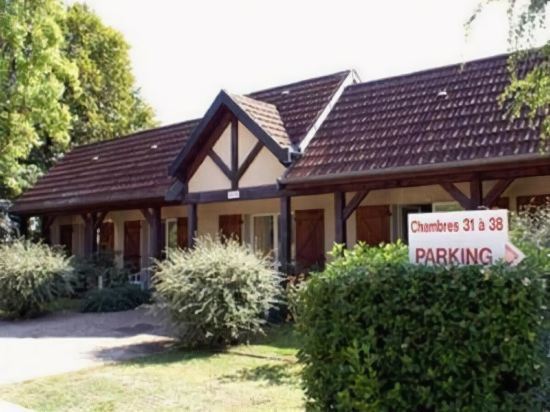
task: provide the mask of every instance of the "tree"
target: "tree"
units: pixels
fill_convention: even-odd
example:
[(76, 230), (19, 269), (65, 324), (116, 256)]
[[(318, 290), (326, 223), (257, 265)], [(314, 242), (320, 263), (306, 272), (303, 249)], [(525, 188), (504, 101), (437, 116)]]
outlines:
[(136, 87), (129, 57), (129, 46), (119, 32), (107, 26), (85, 5), (77, 4), (65, 8), (60, 0), (0, 0), (0, 197), (13, 197), (32, 184), (40, 174), (45, 172), (59, 156), (72, 146), (109, 139), (155, 125), (153, 110), (144, 101)]
[(78, 67), (80, 86), (83, 93), (68, 87), (65, 100), (69, 106), (72, 117), (71, 145), (76, 145), (109, 139), (155, 125), (153, 109), (143, 101), (135, 84), (135, 79), (132, 73), (129, 55), (129, 47), (122, 34), (102, 23), (98, 16), (84, 4), (75, 4), (68, 7), (64, 25), (66, 44), (66, 55)]
[[(534, 121), (542, 115), (541, 134), (544, 139), (550, 139), (550, 39), (546, 40), (545, 44), (535, 50), (532, 49), (534, 34), (539, 30), (545, 28), (546, 18), (550, 8), (550, 0), (527, 0), (523, 2), (516, 0), (483, 0), (468, 22), (470, 26), (488, 4), (497, 2), (506, 4), (508, 14), (509, 34), (509, 44), (516, 52), (511, 56), (509, 63), (511, 78), (511, 82), (501, 97), (501, 103), (510, 102), (509, 114), (514, 118), (525, 112), (530, 119)], [(538, 64), (524, 75), (520, 75), (521, 62), (531, 57), (535, 54)]]
[(57, 22), (64, 12), (63, 7), (58, 0), (0, 0), (0, 196), (14, 195), (34, 179), (38, 171), (36, 165), (27, 164), (22, 161), (28, 157), (33, 149), (44, 144), (45, 135), (49, 140), (49, 144), (62, 150), (68, 146), (71, 117), (69, 107), (62, 99), (66, 84), (71, 86), (73, 90), (78, 91), (77, 71), (76, 65), (67, 58), (62, 51), (64, 36)]

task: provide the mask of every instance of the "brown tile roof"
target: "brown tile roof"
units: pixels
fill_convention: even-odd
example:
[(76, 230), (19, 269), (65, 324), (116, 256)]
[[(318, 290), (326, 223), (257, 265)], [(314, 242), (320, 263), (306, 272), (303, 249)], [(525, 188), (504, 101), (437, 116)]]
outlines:
[(508, 55), (503, 55), (470, 62), (463, 65), (454, 65), (386, 79), (348, 86), (300, 159), (291, 166), (284, 181), (288, 182), (309, 177), (378, 171), (382, 169), (429, 165), (457, 161), (486, 159), (510, 155), (536, 154), (539, 150), (539, 120), (532, 129), (526, 119), (520, 119), (510, 122), (504, 117), (505, 111), (499, 106), (498, 98), (510, 80), (507, 65)]
[(347, 70), (333, 74), (313, 79), (298, 82), (252, 93), (247, 96), (272, 104), (277, 107), (284, 124), (286, 130), (293, 144), (298, 144), (305, 136), (345, 79), (350, 75), (351, 71)]
[[(112, 203), (120, 203), (143, 200), (162, 200), (173, 181), (168, 174), (168, 167), (184, 146), (200, 119), (144, 131), (124, 137), (75, 148), (61, 159), (34, 186), (17, 199), (11, 211), (23, 213), (37, 213), (62, 209), (92, 207)], [(264, 128), (266, 132), (286, 146), (291, 142), (299, 143), (350, 71), (302, 81), (250, 94), (247, 98), (240, 95), (238, 104)]]
[(286, 130), (277, 107), (275, 105), (240, 95), (230, 94), (231, 98), (270, 136), (282, 147), (289, 147), (291, 143), (289, 136)]
[(86, 205), (147, 199), (162, 200), (171, 180), (167, 173), (167, 166), (186, 141), (191, 132), (197, 124), (198, 119), (158, 128), (103, 142), (77, 147), (68, 153), (39, 180), (34, 187), (25, 192), (15, 203), (13, 210), (18, 212), (74, 208)]

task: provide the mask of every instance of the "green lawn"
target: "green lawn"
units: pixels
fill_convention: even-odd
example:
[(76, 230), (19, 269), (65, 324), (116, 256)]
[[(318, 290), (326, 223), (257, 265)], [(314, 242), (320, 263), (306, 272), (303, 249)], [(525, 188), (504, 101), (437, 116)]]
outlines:
[(86, 370), (9, 386), (0, 386), (0, 398), (39, 411), (290, 411), (303, 410), (303, 395), (298, 377), (299, 367), (296, 363), (296, 337), (289, 326), (273, 327), (268, 336), (250, 345), (240, 345), (222, 353), (177, 350), (128, 362)]

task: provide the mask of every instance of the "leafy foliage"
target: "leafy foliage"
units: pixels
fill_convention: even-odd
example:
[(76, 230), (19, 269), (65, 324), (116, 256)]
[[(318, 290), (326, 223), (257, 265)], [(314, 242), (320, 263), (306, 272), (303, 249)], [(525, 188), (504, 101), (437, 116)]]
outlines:
[(77, 4), (65, 7), (60, 0), (0, 0), (0, 103), (0, 197), (14, 197), (27, 187), (71, 146), (108, 139), (154, 125), (152, 109), (141, 98), (133, 77), (128, 53), (129, 47), (120, 33), (104, 25), (97, 16), (84, 5)]
[(131, 64), (129, 56), (129, 47), (121, 33), (103, 24), (97, 15), (85, 5), (78, 3), (68, 7), (63, 25), (66, 42), (64, 50), (67, 56), (78, 68), (78, 79), (83, 93), (68, 87), (65, 100), (70, 108), (72, 120), (71, 145), (77, 145), (110, 139), (124, 134), (155, 125), (153, 110), (143, 101), (135, 84), (135, 79), (131, 71)]
[(544, 308), (549, 297), (542, 275), (529, 263), (513, 268), (502, 265), (484, 268), (471, 266), (446, 268), (410, 265), (407, 261), (405, 246), (398, 244), (375, 248), (360, 244), (336, 258), (323, 273), (313, 276), (299, 296), (298, 326), (303, 338), (303, 348), (298, 356), (304, 365), (303, 379), (311, 410), (469, 411), (531, 411), (542, 410), (543, 397), (548, 393), (544, 387), (544, 375), (549, 361), (541, 340), (544, 328), (541, 318), (548, 315)]
[(157, 300), (165, 304), (170, 312), (172, 321), (179, 330), (183, 343), (189, 346), (215, 346), (232, 344), (251, 334), (261, 332), (266, 312), (277, 303), (277, 298), (281, 293), (279, 275), (272, 269), (269, 261), (257, 255), (247, 246), (241, 246), (235, 239), (226, 239), (222, 242), (219, 238), (205, 237), (198, 239), (195, 248), (190, 250), (175, 250), (168, 254), (167, 259), (158, 263), (158, 269), (154, 277)]
[(0, 196), (16, 194), (25, 186), (36, 177), (39, 167), (25, 162), (33, 149), (44, 144), (47, 137), (50, 145), (57, 147), (62, 150), (68, 147), (71, 118), (68, 106), (62, 100), (65, 84), (71, 84), (78, 91), (77, 68), (62, 52), (64, 36), (57, 22), (62, 18), (64, 10), (59, 0), (44, 0), (22, 1), (0, 0), (0, 177)]
[(10, 216), (8, 212), (11, 204), (9, 201), (0, 199), (0, 244), (5, 243), (12, 240), (17, 232), (17, 225)]
[(96, 289), (89, 292), (82, 301), (81, 308), (81, 312), (92, 312), (96, 313), (103, 312), (112, 312), (130, 310), (150, 301), (150, 293), (137, 285), (127, 284), (110, 288)]
[(528, 0), (524, 1), (510, 0), (482, 0), (477, 8), (470, 18), (467, 24), (472, 25), (488, 4), (497, 3), (502, 3), (506, 5), (508, 14), (509, 38), (509, 44), (516, 52), (510, 59), (511, 82), (502, 96), (501, 103), (509, 103), (509, 113), (513, 119), (524, 114), (534, 122), (534, 126), (540, 126), (542, 136), (546, 139), (550, 139), (550, 42), (546, 41), (536, 52), (540, 63), (528, 73), (520, 76), (522, 60), (532, 57), (533, 53), (530, 49), (533, 45), (533, 41), (538, 30), (545, 28), (550, 7), (550, 0)]
[(0, 245), (0, 309), (16, 317), (26, 317), (36, 315), (43, 311), (47, 303), (70, 294), (72, 290), (73, 271), (71, 265), (71, 261), (60, 251), (43, 244), (22, 240), (18, 240), (8, 244)]

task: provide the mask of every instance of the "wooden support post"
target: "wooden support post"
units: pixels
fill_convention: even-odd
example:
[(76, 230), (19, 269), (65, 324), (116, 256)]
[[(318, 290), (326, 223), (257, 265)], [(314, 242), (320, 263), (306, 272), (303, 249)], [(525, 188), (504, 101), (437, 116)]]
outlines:
[(231, 182), (232, 190), (238, 189), (238, 171), (239, 167), (238, 166), (238, 121), (234, 118), (231, 123), (231, 175), (232, 173)]
[(143, 209), (142, 212), (148, 224), (149, 244), (151, 257), (156, 259), (160, 258), (161, 254), (161, 244), (162, 246), (160, 235), (161, 237), (161, 211), (160, 207), (156, 207), (149, 209)]
[(19, 236), (26, 238), (28, 237), (28, 228), (29, 220), (28, 216), (23, 215), (19, 215)]
[(334, 193), (335, 233), (335, 243), (342, 244), (346, 246), (347, 241), (346, 224), (347, 220), (345, 216), (345, 202), (346, 204), (345, 192), (336, 192)]
[(474, 177), (470, 182), (470, 205), (469, 210), (476, 210), (483, 205), (483, 201), (482, 184), (481, 180), (477, 177)]
[(189, 248), (194, 247), (197, 234), (198, 222), (197, 207), (197, 203), (190, 203), (187, 205), (188, 231), (188, 242)]
[(93, 213), (85, 213), (81, 215), (81, 216), (84, 221), (84, 257), (91, 257), (94, 252), (94, 224)]
[(463, 193), (457, 186), (452, 183), (446, 183), (441, 183), (441, 187), (450, 194), (452, 198), (460, 204), (463, 208), (467, 210), (471, 207), (471, 203), (470, 198)]
[(492, 208), (496, 203), (500, 197), (504, 192), (510, 185), (515, 179), (502, 179), (497, 181), (486, 196), (483, 201), (483, 205), (488, 208)]
[(282, 196), (280, 199), (279, 235), (279, 239), (278, 240), (279, 244), (278, 248), (279, 260), (282, 272), (287, 275), (291, 273), (291, 245), (292, 225), (291, 202), (291, 198), (288, 196)]
[(55, 218), (51, 216), (42, 216), (41, 219), (41, 237), (44, 243), (47, 244), (51, 244), (51, 239), (50, 232), (51, 226)]

